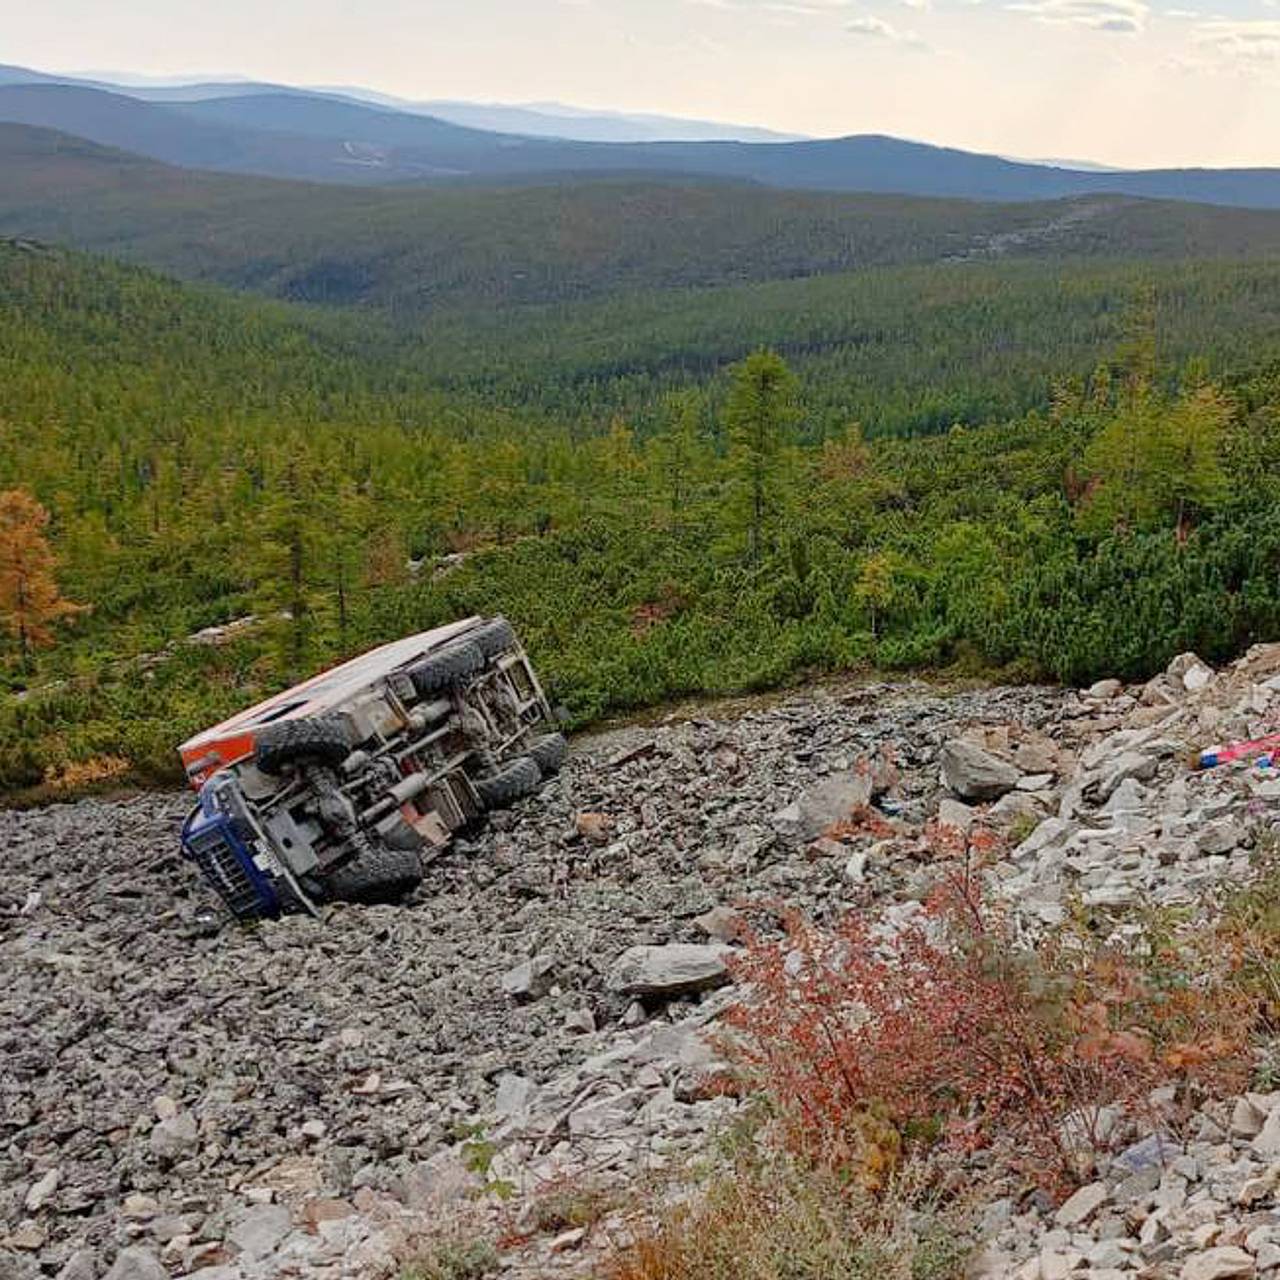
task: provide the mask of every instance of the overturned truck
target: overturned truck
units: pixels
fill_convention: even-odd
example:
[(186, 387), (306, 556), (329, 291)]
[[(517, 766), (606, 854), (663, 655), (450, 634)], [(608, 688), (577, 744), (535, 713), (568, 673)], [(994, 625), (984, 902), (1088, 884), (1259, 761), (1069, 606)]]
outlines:
[(329, 900), (383, 902), (401, 897), (419, 884), (427, 862), (450, 842), (454, 832), (532, 792), (562, 763), (567, 748), (530, 661), (505, 618), (472, 618), (380, 647), (300, 684), (190, 739), (178, 749), (199, 800), (182, 829), (182, 849), (238, 918), (252, 919), (315, 909)]

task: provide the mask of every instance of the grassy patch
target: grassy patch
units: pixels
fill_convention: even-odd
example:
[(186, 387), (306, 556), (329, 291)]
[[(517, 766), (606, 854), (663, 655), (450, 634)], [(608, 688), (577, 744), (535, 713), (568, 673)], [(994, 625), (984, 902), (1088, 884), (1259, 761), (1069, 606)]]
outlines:
[(439, 1243), (401, 1272), (400, 1280), (485, 1280), (496, 1272), (501, 1264), (497, 1248), (487, 1240), (456, 1240)]
[(973, 1242), (969, 1214), (961, 1203), (945, 1204), (920, 1186), (901, 1179), (875, 1195), (859, 1189), (843, 1172), (775, 1154), (741, 1158), (716, 1170), (695, 1197), (665, 1208), (638, 1228), (634, 1240), (611, 1258), (601, 1274), (609, 1280), (949, 1280), (961, 1276)]

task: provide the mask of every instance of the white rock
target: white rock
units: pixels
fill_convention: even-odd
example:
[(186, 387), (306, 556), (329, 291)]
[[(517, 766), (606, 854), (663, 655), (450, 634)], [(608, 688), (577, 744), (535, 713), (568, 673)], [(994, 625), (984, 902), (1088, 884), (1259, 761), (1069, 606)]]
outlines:
[(1214, 672), (1204, 664), (1198, 664), (1187, 670), (1182, 677), (1183, 686), (1189, 692), (1197, 692), (1208, 686), (1214, 679)]
[(255, 1206), (243, 1214), (228, 1233), (227, 1239), (240, 1253), (250, 1258), (262, 1258), (273, 1252), (289, 1232), (291, 1225), (291, 1215), (289, 1209), (282, 1205), (267, 1204)]
[(47, 1171), (28, 1191), (25, 1200), (26, 1211), (33, 1214), (41, 1209), (57, 1190), (61, 1179), (61, 1171), (58, 1167)]
[(1055, 776), (1051, 773), (1028, 774), (1019, 779), (1016, 790), (1027, 792), (1037, 792), (1050, 787)]
[(557, 1254), (579, 1247), (588, 1234), (586, 1228), (579, 1227), (565, 1231), (553, 1239), (548, 1247), (548, 1253)]
[(939, 802), (937, 818), (940, 824), (957, 830), (967, 834), (973, 826), (976, 815), (972, 807), (950, 797), (945, 797)]
[(537, 1091), (535, 1083), (527, 1078), (507, 1071), (499, 1078), (495, 1103), (495, 1111), (501, 1116), (509, 1118), (521, 1117), (528, 1114)]
[(1181, 1272), (1181, 1280), (1232, 1280), (1256, 1276), (1256, 1266), (1254, 1258), (1244, 1250), (1234, 1246), (1225, 1246), (1210, 1249), (1187, 1258)]
[(1252, 1141), (1252, 1148), (1258, 1155), (1268, 1158), (1274, 1158), (1280, 1155), (1280, 1108), (1276, 1108), (1270, 1112), (1257, 1136)]
[(1096, 1182), (1080, 1188), (1061, 1205), (1055, 1215), (1055, 1222), (1062, 1227), (1075, 1227), (1085, 1222), (1100, 1207), (1109, 1200), (1109, 1193), (1106, 1183)]
[(1280, 1165), (1273, 1165), (1266, 1173), (1247, 1179), (1237, 1192), (1236, 1199), (1237, 1203), (1246, 1207), (1250, 1207), (1274, 1195), (1277, 1184), (1277, 1176), (1280, 1172)]
[(1082, 1261), (1082, 1255), (1077, 1251), (1060, 1252), (1047, 1249), (1041, 1252), (1039, 1259), (1039, 1273), (1042, 1280), (1066, 1280)]
[(1188, 651), (1175, 656), (1168, 665), (1165, 674), (1170, 678), (1180, 682), (1188, 671), (1196, 667), (1202, 667), (1206, 665), (1194, 652)]

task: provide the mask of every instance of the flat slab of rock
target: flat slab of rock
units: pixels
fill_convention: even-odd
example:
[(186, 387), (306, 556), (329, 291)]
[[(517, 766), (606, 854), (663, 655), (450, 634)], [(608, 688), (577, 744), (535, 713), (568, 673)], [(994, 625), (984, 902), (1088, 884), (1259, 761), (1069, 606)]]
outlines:
[(720, 944), (670, 944), (658, 946), (639, 946), (628, 949), (615, 963), (608, 976), (608, 988), (615, 993), (642, 996), (673, 996), (696, 993), (727, 984), (730, 979), (726, 961), (734, 949)]
[(1253, 1256), (1241, 1248), (1233, 1246), (1225, 1246), (1209, 1249), (1189, 1257), (1186, 1261), (1181, 1272), (1181, 1280), (1235, 1280), (1241, 1278), (1253, 1277), (1256, 1273), (1256, 1264)]
[(1022, 776), (1020, 770), (1009, 762), (964, 739), (956, 738), (945, 743), (941, 752), (941, 764), (944, 783), (955, 794), (966, 800), (995, 800), (1014, 789)]
[(260, 1258), (272, 1253), (289, 1232), (291, 1224), (291, 1212), (283, 1205), (265, 1204), (251, 1208), (242, 1215), (228, 1233), (228, 1240), (240, 1253), (250, 1258)]
[(1062, 1227), (1075, 1227), (1086, 1221), (1095, 1211), (1109, 1199), (1109, 1192), (1105, 1183), (1097, 1182), (1080, 1188), (1060, 1206), (1055, 1216), (1056, 1223)]

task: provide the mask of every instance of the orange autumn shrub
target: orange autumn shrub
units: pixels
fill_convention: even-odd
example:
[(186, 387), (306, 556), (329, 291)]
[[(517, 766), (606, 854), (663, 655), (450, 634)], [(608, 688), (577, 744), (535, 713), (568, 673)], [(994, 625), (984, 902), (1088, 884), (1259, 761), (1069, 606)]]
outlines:
[(811, 1158), (838, 1163), (872, 1185), (896, 1151), (881, 1132), (887, 1122), (907, 1145), (942, 1141), (965, 1150), (991, 1148), (1007, 1166), (1048, 1186), (1067, 1186), (1082, 1174), (1082, 1154), (1103, 1144), (1098, 1117), (1141, 1110), (1154, 1086), (1237, 1070), (1244, 1060), (1248, 1020), (1230, 1015), (1231, 993), (1189, 983), (1173, 996), (1136, 963), (1063, 934), (1034, 951), (1017, 944), (1005, 920), (983, 902), (973, 873), (952, 875), (914, 919), (891, 935), (852, 912), (833, 928), (821, 928), (796, 915), (787, 918), (782, 939), (751, 938), (735, 975), (748, 994), (727, 1019), (736, 1031), (732, 1051), (776, 1107), (787, 1145)]

